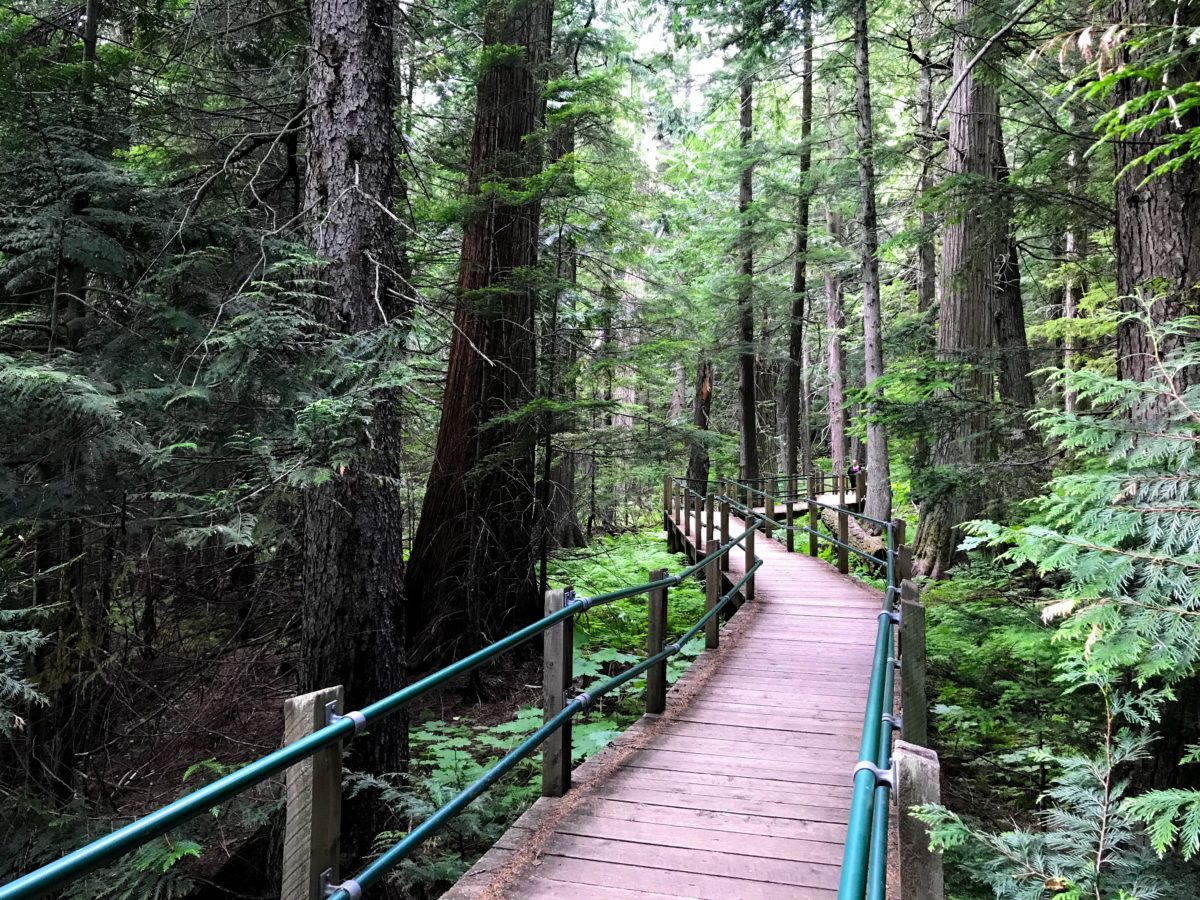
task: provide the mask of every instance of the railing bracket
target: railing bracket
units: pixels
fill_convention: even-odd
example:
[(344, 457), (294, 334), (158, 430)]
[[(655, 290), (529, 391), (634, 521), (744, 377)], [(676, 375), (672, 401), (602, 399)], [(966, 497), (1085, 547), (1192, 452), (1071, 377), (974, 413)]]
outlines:
[(896, 774), (894, 765), (886, 769), (881, 769), (869, 760), (862, 760), (856, 766), (854, 770), (854, 776), (856, 777), (859, 771), (868, 770), (874, 775), (876, 786), (885, 785), (892, 790), (896, 790)]
[(899, 625), (901, 621), (901, 613), (897, 610), (885, 610), (880, 611), (877, 616), (877, 618), (886, 616), (894, 625)]
[(589, 693), (583, 692), (576, 696), (573, 702), (579, 702), (582, 704), (581, 708), (581, 712), (586, 713), (589, 711), (594, 700)]
[(366, 726), (366, 722), (365, 718), (361, 712), (356, 710), (349, 712), (343, 715), (336, 712), (337, 701), (330, 701), (325, 706), (325, 716), (326, 726), (331, 725), (343, 719), (350, 719), (354, 724), (354, 733), (352, 737), (356, 737), (362, 733)]
[(900, 729), (902, 728), (903, 717), (889, 713), (884, 713), (881, 718), (881, 722), (892, 724), (893, 728)]
[(332, 870), (328, 869), (321, 873), (319, 885), (321, 898), (326, 898), (332, 896), (340, 891), (344, 891), (352, 900), (359, 900), (362, 896), (362, 887), (356, 880), (350, 879), (339, 884), (332, 884)]

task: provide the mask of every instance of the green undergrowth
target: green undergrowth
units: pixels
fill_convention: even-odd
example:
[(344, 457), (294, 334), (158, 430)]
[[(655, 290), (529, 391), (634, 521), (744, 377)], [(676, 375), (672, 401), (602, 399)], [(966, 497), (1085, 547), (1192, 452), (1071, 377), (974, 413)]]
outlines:
[[(351, 775), (350, 790), (378, 792), (393, 813), (396, 826), (378, 836), (377, 846), (382, 852), (478, 777), (542, 723), (542, 711), (538, 705), (515, 706), (511, 718), (498, 724), (483, 725), (464, 716), (448, 722), (429, 709), (419, 714), (410, 734), (412, 761), (409, 773), (382, 777)], [(535, 753), (520, 764), (395, 870), (390, 880), (410, 898), (433, 898), (456, 880), (538, 796), (541, 756)], [(674, 574), (688, 564), (683, 555), (667, 553), (662, 531), (648, 530), (597, 539), (587, 548), (555, 556), (549, 570), (551, 587), (573, 586), (577, 597), (591, 596), (649, 580), (649, 571), (663, 568)], [(619, 673), (645, 657), (647, 636), (646, 596), (640, 595), (594, 608), (576, 620), (574, 634), (575, 688), (581, 691)], [(642, 713), (645, 678), (637, 678), (599, 699), (588, 715), (575, 718), (572, 727), (573, 761), (576, 765), (605, 746)], [(668, 639), (677, 638), (703, 614), (705, 601), (702, 581), (691, 580), (668, 592)], [(699, 636), (668, 661), (668, 681), (673, 683), (703, 649)]]

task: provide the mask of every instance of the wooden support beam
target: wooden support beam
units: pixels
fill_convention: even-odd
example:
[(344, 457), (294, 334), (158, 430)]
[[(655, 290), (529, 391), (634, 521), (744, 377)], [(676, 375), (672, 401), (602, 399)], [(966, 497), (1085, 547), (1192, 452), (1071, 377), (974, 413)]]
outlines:
[(819, 555), (818, 525), (819, 525), (819, 508), (811, 497), (808, 505), (808, 525), (809, 529), (808, 538), (808, 548), (809, 556), (814, 558)]
[[(745, 542), (745, 572), (749, 572), (756, 559), (754, 550), (756, 531), (751, 531), (746, 535)], [(742, 592), (744, 602), (751, 602), (754, 598), (754, 576), (750, 575), (743, 587)]]
[(669, 516), (671, 511), (672, 499), (672, 477), (669, 475), (664, 475), (663, 480), (663, 506), (664, 516)]
[[(568, 618), (552, 626), (543, 633), (544, 645), (543, 716), (545, 722), (562, 711), (566, 703), (566, 695), (573, 683), (573, 618)], [(543, 747), (542, 796), (560, 797), (570, 789), (572, 745), (571, 723), (567, 722), (556, 732), (547, 738)], [(568, 595), (564, 588), (545, 592), (544, 609), (546, 616), (562, 609)]]
[[(342, 769), (340, 744), (334, 744), (291, 766), (285, 774), (285, 830), (283, 842), (281, 900), (322, 900), (322, 875), (327, 874), (328, 883), (339, 883), (340, 826)], [(334, 712), (342, 713), (343, 687), (337, 686), (290, 698), (284, 702), (284, 744), (289, 744), (325, 727), (327, 723), (327, 705), (332, 703)]]
[[(767, 519), (775, 520), (775, 509), (774, 496), (772, 492), (768, 492), (764, 499), (764, 512)], [(764, 523), (764, 532), (767, 538), (772, 538), (774, 531), (774, 527), (770, 522)]]
[[(668, 592), (666, 587), (651, 590), (648, 594), (648, 623), (647, 656), (653, 656), (662, 650), (666, 640)], [(665, 711), (666, 685), (666, 659), (646, 671), (646, 712), (657, 714)], [(665, 578), (668, 573), (664, 568), (649, 572), (649, 580), (654, 581)]]
[(894, 750), (897, 779), (897, 789), (900, 895), (901, 900), (944, 900), (943, 857), (929, 849), (929, 836), (926, 826), (910, 814), (910, 809), (915, 806), (940, 803), (940, 767), (937, 755), (933, 750), (904, 741), (897, 741)]
[(919, 601), (918, 589), (912, 580), (907, 579), (901, 583), (900, 604), (901, 619), (900, 630), (902, 733), (905, 742), (922, 746), (928, 745), (927, 719), (925, 607)]
[[(714, 608), (720, 599), (721, 591), (721, 578), (719, 560), (714, 559), (705, 566), (706, 598), (705, 608), (706, 612)], [(715, 615), (706, 622), (705, 629), (705, 649), (717, 649), (719, 645), (719, 615)], [(718, 542), (710, 538), (706, 545), (706, 556), (714, 553), (719, 546)]]
[[(839, 479), (837, 523), (837, 539), (844, 545), (849, 545), (849, 520), (846, 508), (845, 477)], [(847, 574), (849, 566), (849, 553), (845, 546), (841, 546), (837, 546), (837, 568), (840, 573)]]
[(785, 542), (787, 552), (791, 553), (795, 551), (794, 530), (794, 522), (795, 502), (790, 494), (786, 504), (786, 516), (785, 520), (787, 528)]
[(713, 494), (708, 493), (705, 498), (705, 547), (714, 542), (714, 536), (715, 526), (714, 517), (715, 499)]
[[(720, 509), (720, 514), (721, 542), (726, 543), (731, 539), (730, 526), (730, 516), (731, 510), (729, 500), (721, 500)], [(722, 571), (728, 571), (730, 567), (729, 554), (727, 554), (721, 558), (721, 567)]]
[(857, 507), (861, 512), (864, 503), (867, 489), (867, 484), (868, 472), (864, 467), (857, 475), (855, 482), (855, 496)]

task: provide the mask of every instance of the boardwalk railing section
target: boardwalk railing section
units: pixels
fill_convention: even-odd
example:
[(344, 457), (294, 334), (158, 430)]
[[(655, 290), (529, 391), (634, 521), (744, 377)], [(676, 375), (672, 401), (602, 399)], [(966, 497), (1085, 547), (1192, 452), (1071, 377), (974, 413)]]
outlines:
[[(854, 478), (817, 472), (806, 476), (740, 480), (718, 477), (713, 485), (678, 477), (664, 481), (664, 508), (679, 530), (678, 541), (694, 535), (697, 549), (702, 523), (712, 540), (714, 516), (720, 516), (721, 535), (727, 535), (732, 512), (760, 524), (767, 538), (778, 528), (789, 553), (795, 550), (794, 534), (807, 534), (809, 555), (817, 557), (821, 540), (833, 545), (839, 572), (848, 573), (850, 553), (879, 570), (885, 581), (882, 606), (876, 620), (876, 637), (858, 761), (852, 773), (853, 791), (838, 891), (838, 900), (883, 900), (887, 895), (890, 796), (897, 793), (901, 810), (939, 800), (937, 755), (927, 749), (927, 703), (925, 693), (925, 615), (911, 573), (911, 551), (905, 545), (904, 520), (883, 521), (860, 512), (868, 478), (864, 470)], [(941, 863), (929, 850), (926, 831), (907, 814), (900, 815), (900, 857), (901, 895), (904, 900), (935, 900), (943, 895)], [(883, 538), (882, 557), (850, 543), (848, 523), (852, 517)], [(832, 512), (837, 533), (821, 532), (822, 511)], [(901, 697), (898, 705), (894, 695), (897, 670), (901, 673)], [(893, 737), (898, 730), (903, 738), (893, 754)], [(807, 517), (807, 523), (796, 523), (798, 510)], [(836, 504), (819, 498), (836, 493)], [(754, 544), (747, 543), (748, 568)]]
[[(22, 900), (44, 896), (110, 863), (286, 769), (288, 777), (282, 896), (285, 900), (355, 900), (504, 775), (543, 744), (543, 794), (557, 796), (569, 789), (571, 769), (570, 721), (600, 697), (643, 674), (647, 676), (646, 711), (661, 712), (665, 705), (667, 660), (704, 630), (708, 647), (716, 647), (718, 616), (724, 607), (746, 590), (762, 560), (753, 560), (753, 537), (763, 524), (751, 517), (742, 533), (721, 544), (677, 574), (654, 571), (647, 582), (591, 597), (577, 598), (570, 588), (547, 592), (545, 617), (360, 710), (340, 713), (340, 686), (290, 700), (285, 710), (285, 735), (296, 736), (287, 745), (49, 864), (0, 887), (0, 900)], [(340, 829), (341, 746), (377, 721), (402, 709), (407, 703), (540, 634), (545, 638), (544, 724), (406, 836), (347, 880), (338, 877), (338, 836)], [(615, 677), (597, 683), (572, 698), (572, 617), (598, 606), (642, 594), (648, 595), (649, 633), (647, 657)], [(666, 637), (667, 591), (703, 571), (708, 582), (705, 613), (674, 642)], [(728, 568), (727, 556), (739, 545), (748, 549), (744, 574), (722, 594), (719, 568)]]

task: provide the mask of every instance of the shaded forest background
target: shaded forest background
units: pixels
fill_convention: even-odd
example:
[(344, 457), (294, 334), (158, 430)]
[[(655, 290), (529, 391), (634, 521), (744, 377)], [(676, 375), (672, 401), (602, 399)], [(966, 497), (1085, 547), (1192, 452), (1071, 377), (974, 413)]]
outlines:
[[(53, 1), (0, 5), (0, 788), (9, 811), (0, 830), (0, 875), (19, 873), (277, 744), (282, 697), (341, 682), (353, 709), (538, 617), (546, 587), (636, 581), (663, 560), (655, 527), (662, 473), (753, 478), (867, 466), (869, 514), (909, 520), (930, 609), (934, 723), (947, 774), (947, 808), (924, 811), (951, 863), (955, 896), (1194, 897), (1191, 857), (1200, 849), (1200, 595), (1199, 375), (1200, 185), (1196, 42), (1200, 8), (1193, 0), (997, 2), (464, 0), (451, 6), (382, 0)], [(402, 831), (507, 741), (534, 728), (528, 660), (516, 659), (356, 742), (349, 757), (364, 815), (348, 851)], [(234, 879), (269, 895), (279, 793), (268, 788), (177, 842), (149, 848), (135, 867), (82, 884), (76, 896), (222, 896)], [(435, 896), (530, 797), (521, 781), (396, 877), (396, 896)], [(597, 672), (636, 650), (640, 636), (621, 618), (601, 619), (587, 656)], [(582, 744), (599, 747), (632, 713), (618, 702)]]

